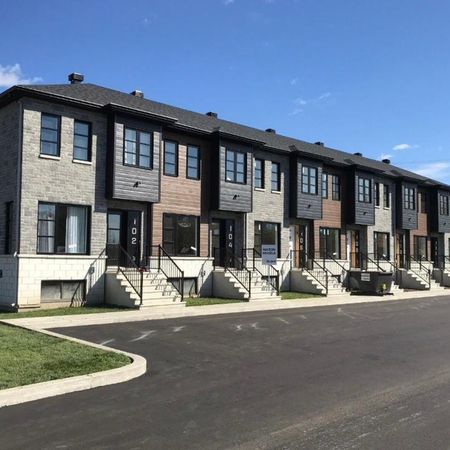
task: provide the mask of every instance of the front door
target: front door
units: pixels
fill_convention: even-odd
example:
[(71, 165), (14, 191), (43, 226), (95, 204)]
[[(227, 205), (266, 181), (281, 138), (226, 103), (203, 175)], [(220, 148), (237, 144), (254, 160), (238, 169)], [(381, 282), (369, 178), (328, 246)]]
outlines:
[(351, 246), (350, 245), (351, 253), (351, 267), (354, 268), (361, 268), (360, 259), (360, 234), (359, 230), (351, 230), (350, 232)]
[(226, 265), (231, 266), (233, 265), (233, 256), (235, 253), (235, 224), (233, 219), (213, 219), (211, 223), (211, 230), (212, 236), (211, 240), (212, 246), (212, 255), (214, 259), (214, 265), (223, 267), (227, 263)]
[(108, 210), (107, 227), (107, 247), (108, 265), (113, 265), (128, 266), (134, 264), (140, 265), (140, 246), (141, 224), (141, 216), (139, 211)]
[(308, 244), (307, 233), (307, 225), (298, 225), (298, 252), (296, 252), (296, 257), (295, 266), (301, 268), (306, 267), (307, 261)]
[(398, 267), (403, 268), (405, 268), (405, 242), (404, 235), (400, 233), (399, 232), (396, 236), (396, 260)]
[(439, 260), (439, 249), (438, 238), (434, 237), (431, 237), (431, 242), (430, 240), (431, 248), (431, 252), (430, 257), (432, 262), (434, 263), (435, 267), (438, 267), (440, 261)]

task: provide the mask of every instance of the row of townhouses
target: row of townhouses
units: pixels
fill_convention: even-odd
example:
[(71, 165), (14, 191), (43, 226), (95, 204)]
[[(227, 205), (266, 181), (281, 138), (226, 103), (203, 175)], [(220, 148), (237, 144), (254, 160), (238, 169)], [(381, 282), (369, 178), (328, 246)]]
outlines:
[[(309, 143), (277, 134), (274, 129), (259, 130), (220, 119), (216, 113), (197, 113), (145, 99), (139, 90), (128, 94), (84, 82), (82, 74), (69, 74), (69, 84), (15, 86), (0, 94), (0, 304), (20, 309), (68, 302), (113, 303), (131, 306), (165, 304), (195, 295), (255, 299), (269, 297), (277, 298), (281, 289), (329, 294), (351, 289), (358, 273), (391, 274), (395, 288), (438, 289), (450, 284), (446, 269), (450, 251), (450, 186), (391, 165), (389, 160), (378, 161), (326, 147), (323, 143)], [(264, 265), (261, 254), (266, 248), (276, 249), (276, 261)]]

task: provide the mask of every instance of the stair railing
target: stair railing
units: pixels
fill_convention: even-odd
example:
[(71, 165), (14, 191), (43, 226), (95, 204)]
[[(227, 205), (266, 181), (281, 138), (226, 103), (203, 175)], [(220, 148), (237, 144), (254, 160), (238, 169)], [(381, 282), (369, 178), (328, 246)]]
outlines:
[[(407, 267), (409, 271), (410, 271), (423, 281), (424, 281), (426, 285), (428, 285), (427, 289), (430, 290), (431, 288), (431, 270), (423, 265), (422, 261), (423, 257), (415, 258), (411, 256), (410, 256), (406, 258), (407, 262)], [(412, 262), (414, 262), (419, 264), (419, 269), (413, 269), (411, 263)]]
[[(373, 254), (373, 258), (372, 259), (377, 261), (377, 264), (380, 268), (380, 262), (385, 263), (389, 266), (393, 274), (393, 280), (395, 284), (398, 284), (399, 280), (398, 279), (398, 265), (396, 261), (391, 261), (387, 255), (383, 254)], [(382, 270), (385, 271), (386, 273), (386, 270)]]
[[(272, 265), (265, 265), (261, 263), (262, 269), (260, 270), (257, 265), (258, 260), (261, 259), (262, 261), (262, 255), (257, 249), (253, 248), (246, 248), (242, 250), (242, 259), (246, 267), (250, 266), (253, 270), (259, 273), (262, 279), (267, 278), (267, 280), (270, 285), (276, 292), (278, 296), (279, 293), (279, 270)], [(264, 268), (268, 269), (267, 270), (267, 275), (263, 274)]]
[(303, 254), (301, 256), (298, 250), (290, 250), (291, 261), (299, 261), (298, 268), (307, 272), (325, 291), (325, 295), (328, 295), (328, 277), (333, 276), (330, 271), (326, 268), (325, 264), (321, 264), (314, 258), (310, 258)]

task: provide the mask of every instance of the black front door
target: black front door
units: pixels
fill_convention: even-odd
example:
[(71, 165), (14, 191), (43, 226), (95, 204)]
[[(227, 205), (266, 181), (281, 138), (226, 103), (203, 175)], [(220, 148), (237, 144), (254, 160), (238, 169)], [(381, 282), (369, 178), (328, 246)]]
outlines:
[(228, 266), (232, 266), (233, 257), (235, 249), (235, 245), (234, 241), (235, 235), (235, 229), (234, 220), (228, 219), (213, 219), (211, 223), (212, 237), (212, 253), (215, 265), (223, 267), (226, 262)]
[(438, 267), (439, 259), (438, 255), (439, 253), (438, 238), (434, 237), (431, 237), (431, 253), (430, 257), (432, 262), (434, 263), (435, 267)]
[(115, 265), (128, 266), (134, 263), (139, 265), (140, 259), (140, 221), (140, 211), (108, 210), (107, 229), (107, 247), (108, 265), (117, 266)]

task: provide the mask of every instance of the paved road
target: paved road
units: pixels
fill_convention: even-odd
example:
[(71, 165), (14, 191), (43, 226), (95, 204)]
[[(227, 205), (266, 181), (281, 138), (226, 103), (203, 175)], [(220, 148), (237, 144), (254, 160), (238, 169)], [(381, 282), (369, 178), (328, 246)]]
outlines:
[(450, 298), (441, 298), (298, 310), (276, 311), (63, 329), (61, 332), (144, 355), (149, 361), (150, 370), (148, 374), (131, 382), (0, 409), (0, 449), (9, 449), (250, 449), (449, 449), (450, 443)]

